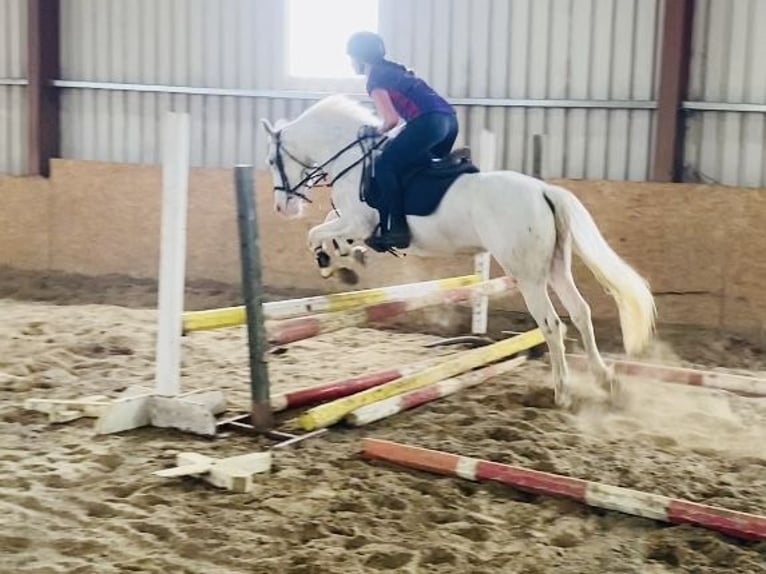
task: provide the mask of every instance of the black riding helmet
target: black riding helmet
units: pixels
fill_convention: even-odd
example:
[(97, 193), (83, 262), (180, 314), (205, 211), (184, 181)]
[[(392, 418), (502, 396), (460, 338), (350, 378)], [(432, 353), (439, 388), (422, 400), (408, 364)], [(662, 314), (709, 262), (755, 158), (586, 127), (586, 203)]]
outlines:
[(370, 32), (362, 31), (354, 34), (348, 39), (346, 50), (347, 54), (354, 59), (363, 64), (373, 64), (379, 62), (385, 58), (385, 46), (381, 37), (377, 34)]

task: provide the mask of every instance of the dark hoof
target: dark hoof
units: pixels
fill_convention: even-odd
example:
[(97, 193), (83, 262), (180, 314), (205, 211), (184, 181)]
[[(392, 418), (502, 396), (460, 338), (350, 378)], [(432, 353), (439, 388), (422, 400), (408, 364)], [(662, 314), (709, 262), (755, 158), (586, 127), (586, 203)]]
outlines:
[(356, 285), (359, 281), (359, 276), (354, 270), (345, 267), (341, 267), (335, 272), (338, 277), (342, 283), (349, 285)]
[(542, 344), (538, 345), (531, 348), (527, 351), (527, 355), (528, 359), (533, 360), (544, 358), (547, 348), (546, 344)]
[(331, 264), (331, 259), (329, 255), (324, 251), (318, 251), (316, 254), (316, 262), (320, 268), (328, 268)]
[(351, 255), (354, 261), (358, 264), (362, 266), (367, 266), (367, 253), (365, 249), (359, 246), (352, 248)]

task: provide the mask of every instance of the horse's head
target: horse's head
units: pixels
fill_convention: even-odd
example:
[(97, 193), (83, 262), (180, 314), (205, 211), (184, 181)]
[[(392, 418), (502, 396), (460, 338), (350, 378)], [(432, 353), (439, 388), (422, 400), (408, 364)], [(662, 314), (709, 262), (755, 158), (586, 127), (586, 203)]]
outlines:
[[(365, 125), (378, 125), (379, 121), (370, 110), (354, 100), (341, 95), (335, 95), (324, 98), (310, 107), (297, 118), (289, 122), (281, 121), (274, 125), (265, 119), (260, 120), (270, 140), (266, 160), (271, 171), (274, 184), (275, 210), (288, 217), (300, 217), (312, 186), (321, 182), (328, 183), (332, 181), (337, 169), (343, 170), (349, 164), (353, 166), (353, 156), (349, 159), (349, 153), (360, 153), (357, 147), (360, 128)], [(359, 193), (354, 188), (351, 193)]]
[(266, 119), (261, 119), (262, 124), (269, 138), (266, 158), (266, 162), (270, 169), (274, 186), (274, 206), (276, 211), (285, 216), (291, 218), (301, 217), (303, 213), (303, 203), (308, 200), (306, 193), (308, 189), (307, 185), (314, 182), (307, 181), (307, 176), (312, 167), (310, 160), (301, 156), (293, 144), (292, 149), (289, 138), (284, 129), (287, 122), (280, 120), (274, 126)]

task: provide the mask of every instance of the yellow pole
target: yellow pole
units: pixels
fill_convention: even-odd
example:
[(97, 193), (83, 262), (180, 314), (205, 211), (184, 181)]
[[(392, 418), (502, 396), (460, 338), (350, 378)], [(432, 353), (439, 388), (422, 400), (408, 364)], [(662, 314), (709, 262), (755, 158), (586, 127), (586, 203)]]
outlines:
[[(281, 301), (268, 302), (263, 305), (266, 319), (281, 319), (314, 314), (348, 310), (400, 299), (404, 300), (431, 293), (470, 286), (482, 282), (478, 275), (466, 275), (431, 281), (340, 293)], [(188, 311), (183, 314), (183, 333), (244, 325), (246, 315), (244, 306), (229, 307), (197, 311)]]
[(329, 426), (341, 420), (348, 414), (359, 408), (403, 393), (408, 392), (463, 373), (485, 364), (496, 361), (543, 343), (544, 339), (540, 330), (536, 329), (488, 346), (465, 352), (438, 365), (428, 368), (413, 375), (404, 377), (374, 388), (318, 406), (307, 411), (299, 417), (299, 424), (305, 430), (312, 430)]

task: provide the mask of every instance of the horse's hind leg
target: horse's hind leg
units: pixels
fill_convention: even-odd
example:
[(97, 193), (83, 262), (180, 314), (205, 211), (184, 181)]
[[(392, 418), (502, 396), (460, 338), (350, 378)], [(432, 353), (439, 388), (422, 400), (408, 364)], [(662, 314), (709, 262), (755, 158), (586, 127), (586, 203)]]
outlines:
[(547, 283), (545, 279), (532, 281), (528, 280), (517, 279), (518, 286), (528, 309), (541, 330), (549, 349), (551, 361), (555, 401), (558, 406), (568, 408), (571, 404), (571, 392), (568, 386), (568, 372), (564, 356), (563, 325), (550, 299), (547, 289)]
[(552, 263), (549, 282), (580, 334), (587, 356), (591, 372), (595, 375), (599, 384), (615, 399), (619, 393), (619, 387), (612, 370), (605, 365), (597, 346), (591, 316), (591, 309), (577, 288), (571, 270), (571, 240), (567, 239), (564, 245), (557, 245)]

